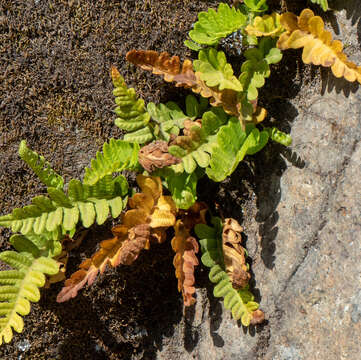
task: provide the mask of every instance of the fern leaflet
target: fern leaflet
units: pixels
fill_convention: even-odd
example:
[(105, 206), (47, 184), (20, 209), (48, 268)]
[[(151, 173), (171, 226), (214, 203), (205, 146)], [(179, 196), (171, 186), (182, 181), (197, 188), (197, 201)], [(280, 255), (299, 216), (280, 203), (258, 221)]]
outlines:
[(205, 112), (202, 117), (201, 124), (194, 122), (194, 125), (190, 124), (189, 135), (180, 136), (175, 139), (172, 146), (169, 147), (169, 152), (173, 155), (182, 159), (182, 163), (172, 166), (172, 169), (177, 172), (181, 172), (185, 171), (190, 174), (195, 171), (197, 164), (201, 167), (204, 168), (208, 166), (212, 149), (212, 142), (216, 139), (215, 134), (219, 127), (227, 121), (227, 116), (221, 108), (215, 108), (210, 111)]
[(54, 243), (43, 236), (32, 235), (28, 237), (20, 235), (13, 235), (10, 241), (19, 252), (13, 251), (5, 251), (0, 254), (0, 260), (16, 269), (16, 270), (0, 271), (0, 344), (10, 342), (13, 336), (13, 330), (19, 333), (22, 332), (24, 324), (22, 317), (26, 315), (30, 312), (30, 302), (37, 302), (40, 298), (40, 293), (38, 288), (44, 286), (45, 282), (45, 278), (44, 274), (51, 275), (57, 274), (59, 270), (59, 266), (57, 262), (51, 258), (59, 254), (61, 250), (61, 246), (59, 242)]
[(268, 132), (264, 130), (261, 132), (252, 124), (246, 125), (246, 131), (242, 130), (241, 125), (238, 119), (232, 117), (226, 126), (221, 127), (216, 136), (217, 138), (213, 146), (209, 166), (206, 170), (208, 177), (217, 182), (222, 181), (232, 173), (247, 154), (251, 155), (261, 150), (268, 143)]
[(236, 91), (242, 91), (243, 87), (237, 78), (233, 74), (233, 70), (231, 64), (227, 63), (226, 57), (223, 51), (218, 51), (213, 48), (208, 48), (199, 52), (197, 61), (196, 59), (193, 63), (195, 71), (200, 72), (201, 80), (205, 81), (206, 85), (210, 87), (218, 86), (219, 90), (230, 89)]
[(119, 172), (125, 169), (135, 169), (138, 164), (138, 159), (139, 145), (136, 143), (131, 143), (121, 140), (110, 139), (109, 143), (104, 143), (103, 148), (103, 153), (97, 151), (96, 158), (91, 160), (91, 164), (90, 168), (86, 168), (83, 182), (84, 184), (93, 185), (105, 176), (112, 174), (115, 172)]
[(133, 88), (128, 88), (123, 78), (115, 67), (112, 67), (112, 78), (114, 86), (113, 94), (116, 98), (115, 101), (117, 105), (115, 112), (119, 117), (115, 120), (115, 125), (129, 133), (124, 136), (124, 140), (140, 143), (140, 144), (148, 142), (154, 139), (153, 134), (149, 125), (150, 117), (149, 113), (145, 109), (143, 99), (137, 99), (135, 91)]
[[(240, 11), (234, 8), (230, 8), (227, 4), (221, 2), (216, 12), (214, 9), (209, 9), (208, 12), (200, 12), (198, 15), (198, 21), (194, 24), (194, 29), (189, 32), (189, 36), (195, 43), (200, 44), (213, 46), (218, 44), (219, 40), (242, 28), (246, 25), (247, 17)], [(200, 47), (186, 40), (185, 45), (194, 50), (200, 49)]]
[(19, 147), (19, 155), (35, 173), (39, 178), (46, 186), (61, 189), (63, 188), (64, 182), (63, 178), (52, 169), (50, 163), (46, 161), (44, 157), (39, 155), (35, 152), (28, 148), (25, 140), (21, 140)]
[(328, 9), (328, 0), (311, 0), (312, 3), (315, 3), (319, 5), (323, 10), (323, 11), (327, 11)]

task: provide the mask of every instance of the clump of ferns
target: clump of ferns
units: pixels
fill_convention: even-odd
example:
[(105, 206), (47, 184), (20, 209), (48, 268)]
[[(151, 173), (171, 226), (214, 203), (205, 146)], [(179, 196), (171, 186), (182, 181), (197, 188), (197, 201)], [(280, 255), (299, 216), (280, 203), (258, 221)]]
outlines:
[[(25, 140), (20, 143), (19, 154), (47, 187), (47, 194), (34, 197), (30, 204), (0, 217), (0, 226), (10, 227), (14, 233), (9, 240), (15, 251), (0, 252), (0, 259), (15, 270), (0, 271), (0, 343), (11, 341), (14, 331), (23, 331), (23, 316), (30, 312), (30, 302), (38, 302), (40, 295), (39, 288), (49, 283), (64, 279), (68, 243), (75, 235), (78, 224), (88, 228), (95, 223), (103, 224), (110, 215), (120, 223), (112, 228), (113, 238), (101, 242), (99, 251), (79, 265), (79, 269), (66, 281), (56, 300), (63, 302), (75, 297), (81, 288), (92, 283), (108, 266), (131, 265), (143, 249), (149, 249), (152, 244), (166, 241), (167, 230), (173, 227), (174, 235), (170, 241), (175, 254), (174, 261), (175, 273), (186, 307), (196, 303), (194, 269), (199, 264), (197, 256), (200, 246), (202, 263), (210, 268), (209, 277), (214, 286), (214, 296), (224, 298), (225, 307), (231, 310), (234, 319), (240, 319), (243, 325), (258, 324), (264, 320), (264, 315), (249, 288), (250, 276), (246, 250), (242, 246), (241, 227), (233, 218), (221, 219), (212, 215), (210, 225), (206, 220), (207, 205), (197, 201), (197, 181), (204, 176), (218, 183), (230, 176), (245, 157), (257, 153), (271, 140), (286, 146), (291, 144), (291, 137), (274, 127), (265, 127), (262, 122), (267, 117), (267, 111), (258, 105), (258, 91), (269, 77), (272, 65), (281, 60), (283, 50), (291, 48), (303, 48), (302, 58), (304, 62), (330, 67), (335, 76), (361, 83), (361, 68), (350, 62), (342, 51), (342, 44), (325, 31), (322, 19), (306, 8), (299, 16), (291, 13), (265, 15), (267, 5), (265, 0), (245, 0), (242, 4), (232, 8), (222, 2), (216, 10), (200, 13), (185, 45), (198, 52), (197, 60), (186, 59), (182, 64), (177, 56), (145, 50), (133, 50), (127, 53), (128, 61), (163, 78), (176, 86), (190, 89), (195, 95), (187, 95), (184, 110), (172, 101), (165, 104), (146, 103), (137, 97), (134, 89), (128, 87), (116, 68), (112, 69), (117, 118), (114, 123), (125, 132), (124, 139), (110, 139), (92, 161), (82, 180), (72, 179), (65, 187), (63, 178), (55, 172), (44, 158), (27, 147)], [(235, 74), (224, 53), (216, 48), (221, 40), (234, 33), (242, 34), (242, 46), (247, 46), (239, 75)], [(136, 172), (141, 193), (131, 194), (126, 178), (121, 173), (125, 170)], [(164, 187), (171, 195), (163, 195)]]

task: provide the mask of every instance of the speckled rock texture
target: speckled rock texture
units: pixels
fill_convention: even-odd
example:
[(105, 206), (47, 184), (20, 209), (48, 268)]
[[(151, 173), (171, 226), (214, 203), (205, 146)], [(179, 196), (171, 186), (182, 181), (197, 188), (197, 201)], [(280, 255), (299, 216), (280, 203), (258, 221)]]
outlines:
[[(302, 64), (299, 51), (288, 51), (280, 64), (272, 68), (272, 74), (260, 93), (261, 103), (271, 116), (267, 120), (293, 136), (293, 144), (289, 149), (270, 143), (263, 151), (241, 163), (236, 172), (220, 185), (202, 180), (198, 187), (200, 200), (207, 201), (215, 213), (219, 210), (226, 217), (235, 217), (244, 227), (245, 243), (250, 256), (252, 276), (251, 286), (266, 315), (266, 322), (260, 326), (247, 328), (234, 321), (219, 299), (213, 297), (207, 268), (197, 267), (197, 304), (192, 308), (184, 309), (172, 266), (173, 253), (169, 243), (156, 246), (141, 254), (133, 266), (109, 269), (91, 287), (83, 289), (76, 298), (64, 304), (57, 304), (55, 300), (61, 284), (42, 290), (42, 297), (25, 319), (25, 332), (16, 335), (11, 343), (0, 347), (0, 360), (31, 359), (82, 360), (86, 359), (179, 360), (359, 360), (361, 339), (361, 145), (361, 87), (333, 77), (329, 70)], [(121, 0), (49, 0), (20, 1), (0, 0), (0, 215), (29, 203), (31, 198), (44, 192), (44, 188), (17, 156), (18, 141), (25, 139), (32, 148), (44, 155), (65, 178), (80, 177), (102, 143), (112, 137), (120, 138), (121, 132), (114, 125), (112, 86), (108, 75), (111, 64), (117, 65), (127, 82), (148, 102), (183, 101), (186, 91), (176, 89), (159, 78), (126, 64), (124, 53), (133, 48), (166, 50), (183, 58), (194, 56), (182, 44), (199, 11), (218, 6), (217, 0)], [(324, 13), (306, 0), (267, 0), (273, 9), (298, 12), (309, 5), (325, 18), (326, 26), (345, 43), (347, 53), (356, 63), (361, 63), (361, 4), (359, 0), (328, 0), (334, 10)], [(75, 271), (81, 260), (95, 252), (100, 241), (107, 238), (112, 224), (108, 222), (105, 226), (93, 227), (79, 248), (71, 254), (67, 270), (68, 275)], [(8, 249), (9, 230), (0, 229), (0, 251)], [(239, 71), (239, 58), (232, 56), (229, 61)]]
[[(255, 276), (255, 286), (261, 295), (261, 306), (267, 315), (268, 323), (256, 329), (245, 330), (232, 321), (228, 312), (217, 303), (210, 306), (205, 299), (204, 291), (197, 291), (198, 298), (203, 303), (196, 305), (192, 330), (199, 339), (196, 347), (188, 353), (180, 353), (179, 359), (253, 359), (284, 360), (359, 359), (361, 339), (361, 148), (360, 140), (361, 124), (361, 88), (334, 78), (327, 71), (323, 71), (321, 83), (314, 82), (312, 87), (304, 87), (291, 102), (298, 113), (292, 122), (293, 145), (290, 152), (282, 153), (287, 166), (281, 177), (277, 168), (255, 188), (258, 198), (258, 226), (252, 223), (244, 228), (248, 237), (247, 246), (254, 260), (252, 268)], [(350, 46), (350, 56), (356, 61), (361, 61), (360, 28), (361, 6), (351, 0), (347, 11), (336, 12), (333, 23), (338, 25), (339, 37), (345, 39)], [(167, 349), (159, 353), (160, 360), (169, 358), (184, 334), (180, 330)], [(187, 329), (187, 318), (183, 323)]]

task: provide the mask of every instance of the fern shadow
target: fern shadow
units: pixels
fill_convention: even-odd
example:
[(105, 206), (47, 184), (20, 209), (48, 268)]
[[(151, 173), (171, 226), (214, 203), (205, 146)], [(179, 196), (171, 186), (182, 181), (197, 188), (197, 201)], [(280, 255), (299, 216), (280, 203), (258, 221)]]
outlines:
[[(157, 352), (161, 350), (167, 338), (173, 338), (175, 325), (181, 322), (183, 315), (183, 306), (181, 296), (178, 292), (172, 263), (173, 253), (169, 243), (155, 245), (151, 250), (143, 252), (132, 266), (122, 266), (106, 270), (104, 274), (99, 276), (95, 283), (90, 287), (82, 289), (75, 298), (63, 304), (57, 304), (55, 298), (60, 289), (61, 285), (57, 284), (54, 288), (46, 292), (40, 303), (40, 307), (48, 309), (56, 314), (62, 332), (66, 334), (58, 345), (56, 350), (61, 359), (97, 359), (108, 358), (109, 354), (116, 354), (122, 359), (130, 359), (135, 354), (143, 359), (156, 359)], [(75, 256), (82, 252), (82, 246), (88, 250), (93, 246), (94, 238), (99, 233), (96, 227), (88, 240), (80, 247)], [(76, 257), (69, 262), (81, 262)]]
[(330, 69), (325, 68), (321, 68), (321, 79), (322, 83), (321, 94), (323, 95), (327, 92), (329, 93), (335, 90), (338, 94), (342, 92), (344, 96), (349, 97), (350, 93), (356, 93), (360, 86), (357, 82), (350, 83), (346, 80), (342, 78), (337, 78), (331, 73)]
[(341, 0), (334, 0), (330, 1), (330, 6), (332, 10), (340, 11), (344, 9), (346, 10), (346, 18), (351, 20), (351, 24), (354, 25), (358, 22), (358, 34), (359, 40), (360, 42), (361, 32), (360, 25), (359, 21), (361, 17), (361, 4), (359, 0), (347, 0), (349, 1)]

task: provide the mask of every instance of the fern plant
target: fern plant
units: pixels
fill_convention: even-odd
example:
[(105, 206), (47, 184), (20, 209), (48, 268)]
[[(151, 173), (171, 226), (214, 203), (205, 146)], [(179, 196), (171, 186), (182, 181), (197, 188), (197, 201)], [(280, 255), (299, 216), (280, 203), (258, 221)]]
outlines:
[[(130, 62), (196, 94), (186, 96), (184, 109), (174, 102), (145, 104), (144, 100), (137, 97), (135, 90), (127, 87), (124, 79), (114, 66), (111, 71), (114, 88), (116, 124), (124, 133), (123, 139), (109, 139), (91, 162), (82, 180), (72, 179), (65, 185), (62, 177), (53, 170), (45, 158), (28, 148), (25, 141), (20, 142), (19, 155), (47, 187), (47, 195), (39, 195), (32, 199), (31, 204), (14, 210), (9, 214), (0, 216), (0, 226), (11, 228), (14, 234), (9, 240), (15, 251), (0, 252), (0, 260), (15, 269), (0, 271), (0, 343), (12, 341), (13, 331), (21, 332), (23, 328), (22, 317), (30, 312), (30, 302), (38, 302), (40, 295), (38, 288), (43, 286), (47, 276), (57, 275), (59, 271), (59, 256), (63, 249), (64, 239), (74, 236), (79, 224), (87, 228), (95, 224), (104, 224), (108, 217), (118, 218), (119, 224), (112, 228), (113, 237), (100, 243), (99, 250), (80, 265), (80, 269), (67, 279), (56, 301), (63, 302), (75, 297), (86, 284), (92, 285), (98, 275), (103, 273), (108, 266), (131, 265), (143, 250), (148, 250), (152, 244), (166, 242), (168, 234), (174, 233), (171, 244), (175, 254), (173, 262), (179, 290), (182, 294), (185, 307), (195, 304), (195, 267), (199, 265), (197, 257), (200, 243), (203, 264), (210, 268), (209, 279), (214, 285), (214, 297), (224, 297), (224, 306), (245, 326), (262, 323), (264, 315), (249, 288), (250, 271), (246, 259), (247, 253), (241, 242), (241, 227), (235, 220), (212, 217), (210, 227), (207, 221), (207, 205), (197, 201), (197, 182), (204, 176), (215, 182), (222, 182), (235, 171), (240, 162), (262, 150), (270, 139), (288, 147), (292, 141), (290, 136), (274, 127), (264, 126), (262, 122), (267, 120), (267, 110), (259, 106), (260, 90), (269, 76), (273, 65), (281, 61), (284, 50), (302, 48), (303, 62), (330, 67), (335, 76), (361, 83), (361, 68), (348, 60), (339, 41), (333, 41), (330, 33), (325, 30), (323, 20), (307, 8), (298, 16), (292, 13), (266, 14), (268, 8), (266, 0), (245, 0), (233, 8), (222, 2), (217, 9), (199, 13), (198, 19), (185, 42), (186, 46), (198, 52), (197, 59), (180, 62), (179, 57), (150, 50), (131, 50), (126, 57)], [(225, 53), (217, 48), (222, 39), (237, 32), (241, 34), (246, 48), (238, 75), (233, 69)], [(125, 170), (136, 172), (140, 192), (133, 193), (128, 202), (129, 189), (126, 178), (120, 173)], [(327, 10), (327, 0), (312, 0)], [(170, 195), (164, 194), (164, 188), (168, 190)]]

